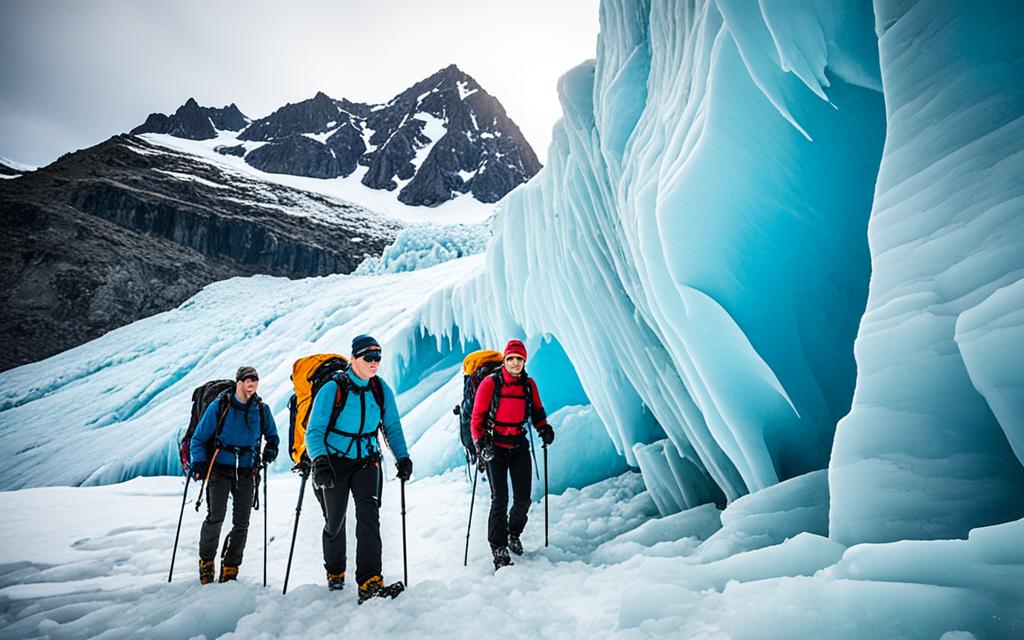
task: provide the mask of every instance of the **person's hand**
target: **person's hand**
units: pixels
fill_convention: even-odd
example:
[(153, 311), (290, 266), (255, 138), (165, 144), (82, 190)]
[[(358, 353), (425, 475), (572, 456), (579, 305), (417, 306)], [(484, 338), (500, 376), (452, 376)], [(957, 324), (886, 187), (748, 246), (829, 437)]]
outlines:
[(278, 448), (274, 445), (268, 444), (264, 446), (262, 457), (265, 465), (269, 465), (275, 461), (278, 455)]
[(397, 473), (397, 477), (403, 481), (408, 481), (412, 474), (413, 468), (413, 464), (410, 458), (404, 457), (396, 461)]
[(538, 432), (542, 441), (545, 446), (549, 445), (553, 442), (554, 438), (554, 431), (550, 425), (545, 424), (543, 427), (538, 428)]
[(191, 473), (194, 480), (201, 481), (206, 476), (208, 467), (208, 461), (193, 461), (191, 465)]
[(326, 455), (320, 455), (312, 462), (314, 484), (317, 488), (324, 489), (330, 489), (334, 488), (335, 482), (335, 475), (329, 459)]

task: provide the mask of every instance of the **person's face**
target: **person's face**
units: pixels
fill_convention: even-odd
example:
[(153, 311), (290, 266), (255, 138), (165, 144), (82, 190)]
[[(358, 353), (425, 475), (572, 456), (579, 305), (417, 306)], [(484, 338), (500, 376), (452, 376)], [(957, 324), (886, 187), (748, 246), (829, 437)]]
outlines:
[(525, 359), (517, 355), (510, 355), (504, 359), (504, 365), (511, 375), (516, 376), (520, 375), (524, 368), (525, 364)]
[(236, 394), (241, 397), (247, 398), (255, 394), (259, 384), (258, 380), (252, 377), (248, 377), (244, 379), (236, 382)]
[(379, 367), (381, 356), (379, 351), (372, 351), (357, 358), (352, 358), (351, 363), (352, 369), (356, 376), (363, 380), (367, 380), (375, 376)]

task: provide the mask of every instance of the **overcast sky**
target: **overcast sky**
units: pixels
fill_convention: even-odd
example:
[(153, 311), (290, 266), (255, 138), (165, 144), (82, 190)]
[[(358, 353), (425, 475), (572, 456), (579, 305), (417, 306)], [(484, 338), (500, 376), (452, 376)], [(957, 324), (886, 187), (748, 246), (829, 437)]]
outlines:
[(511, 0), (502, 3), (477, 0), (268, 1), (173, 0), (0, 0), (0, 155), (26, 164), (45, 165), (65, 152), (93, 145), (142, 123), (150, 112), (170, 113), (192, 96), (203, 106), (223, 106), (234, 101), (249, 118), (262, 117), (286, 103), (309, 99), (320, 89), (332, 97), (365, 102), (383, 102), (437, 70), (454, 62), (500, 100), (542, 159), (546, 159), (552, 124), (562, 115), (555, 90), (559, 75), (594, 55), (598, 26), (598, 0)]

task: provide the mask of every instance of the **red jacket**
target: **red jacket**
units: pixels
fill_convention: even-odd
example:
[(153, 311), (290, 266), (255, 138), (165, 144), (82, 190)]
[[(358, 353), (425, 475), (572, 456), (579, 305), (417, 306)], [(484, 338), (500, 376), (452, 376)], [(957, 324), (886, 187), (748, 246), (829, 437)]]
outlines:
[[(498, 406), (494, 418), (494, 432), (500, 436), (524, 436), (527, 418), (531, 418), (536, 429), (548, 424), (546, 420), (546, 413), (541, 402), (536, 382), (523, 374), (514, 378), (503, 366), (500, 370), (503, 382)], [(487, 432), (487, 422), (495, 391), (495, 382), (494, 375), (489, 375), (482, 380), (475, 395), (471, 423), (471, 433), (474, 441), (480, 440)], [(523, 381), (528, 379), (532, 390), (530, 408), (530, 416), (526, 416), (527, 404)], [(509, 448), (514, 445), (496, 440), (494, 445)]]

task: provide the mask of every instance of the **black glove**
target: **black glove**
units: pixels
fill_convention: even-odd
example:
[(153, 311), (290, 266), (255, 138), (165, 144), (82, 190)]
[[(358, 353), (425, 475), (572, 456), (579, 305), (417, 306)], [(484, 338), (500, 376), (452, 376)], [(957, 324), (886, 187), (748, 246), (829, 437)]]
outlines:
[(264, 447), (262, 455), (264, 464), (269, 465), (274, 462), (278, 455), (278, 449), (276, 445), (268, 444)]
[(413, 464), (410, 458), (404, 457), (396, 461), (397, 473), (397, 477), (403, 481), (407, 481), (410, 479), (413, 469)]
[(208, 465), (208, 461), (193, 461), (191, 464), (191, 473), (194, 480), (200, 481), (204, 479), (207, 473)]
[(330, 489), (334, 488), (335, 482), (335, 477), (333, 469), (327, 456), (322, 455), (313, 460), (312, 464), (314, 485), (321, 489)]
[(554, 431), (550, 425), (546, 424), (538, 428), (538, 432), (541, 439), (545, 446), (549, 445), (553, 442), (554, 438)]

